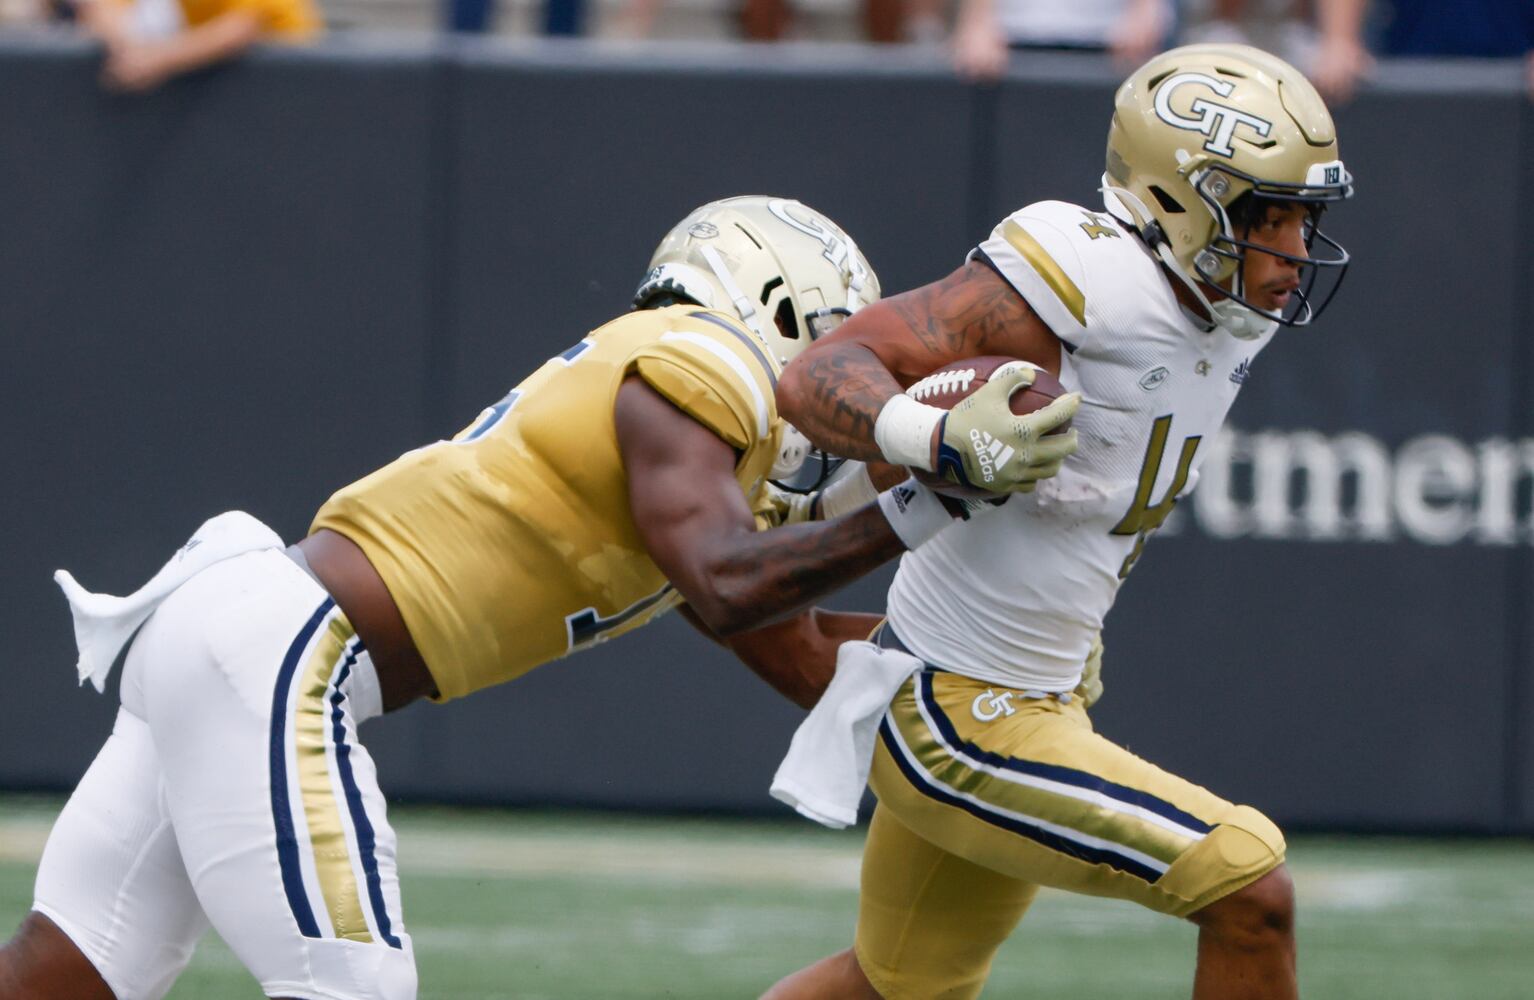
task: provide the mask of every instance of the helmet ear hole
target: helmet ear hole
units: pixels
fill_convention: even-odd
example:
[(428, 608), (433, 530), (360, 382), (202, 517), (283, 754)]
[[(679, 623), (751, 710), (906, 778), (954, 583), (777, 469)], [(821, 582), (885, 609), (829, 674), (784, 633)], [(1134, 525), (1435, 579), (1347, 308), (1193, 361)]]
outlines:
[(1161, 187), (1156, 185), (1150, 185), (1149, 190), (1164, 211), (1177, 214), (1186, 212), (1184, 207)]
[(792, 298), (784, 297), (781, 301), (775, 313), (774, 318), (780, 335), (787, 339), (796, 340), (800, 338), (800, 333), (795, 313)]

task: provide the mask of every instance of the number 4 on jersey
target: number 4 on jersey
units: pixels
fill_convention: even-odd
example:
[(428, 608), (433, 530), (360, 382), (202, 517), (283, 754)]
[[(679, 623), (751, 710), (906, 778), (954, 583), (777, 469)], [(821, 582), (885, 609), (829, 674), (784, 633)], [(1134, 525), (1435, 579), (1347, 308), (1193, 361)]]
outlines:
[(1125, 578), (1138, 560), (1151, 533), (1161, 526), (1174, 507), (1187, 481), (1194, 456), (1201, 441), (1201, 436), (1191, 436), (1184, 441), (1174, 478), (1161, 500), (1152, 506), (1151, 497), (1160, 470), (1173, 417), (1170, 413), (1155, 420), (1132, 506), (1123, 518), (1110, 532), (1115, 535), (1138, 535), (1134, 547), (1124, 561), (1118, 575), (1121, 580)]

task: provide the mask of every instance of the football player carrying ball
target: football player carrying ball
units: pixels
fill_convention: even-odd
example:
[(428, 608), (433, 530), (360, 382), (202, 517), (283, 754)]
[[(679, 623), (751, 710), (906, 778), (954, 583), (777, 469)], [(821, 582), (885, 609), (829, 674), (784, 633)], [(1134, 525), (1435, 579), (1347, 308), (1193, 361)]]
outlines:
[[(815, 443), (839, 454), (939, 471), (955, 483), (1013, 490), (1035, 473), (1033, 428), (1010, 426), (1002, 393), (970, 411), (1012, 456), (981, 468), (967, 427), (901, 392), (924, 374), (972, 355), (1004, 355), (1042, 365), (1082, 398), (1073, 424), (1080, 444), (1058, 473), (993, 513), (944, 533), (901, 560), (871, 663), (906, 655), (910, 670), (894, 672), (870, 770), (879, 801), (867, 840), (855, 947), (783, 980), (768, 997), (966, 998), (979, 994), (994, 956), (1041, 886), (1130, 900), (1200, 927), (1194, 996), (1200, 1000), (1292, 999), (1296, 994), (1293, 898), (1281, 833), (1267, 818), (1149, 764), (1093, 730), (1086, 711), (1101, 687), (1092, 670), (1104, 619), (1152, 534), (1189, 489), (1255, 358), (1281, 327), (1306, 325), (1321, 315), (1347, 264), (1347, 254), (1319, 229), (1323, 210), (1353, 194), (1330, 115), (1314, 89), (1294, 67), (1249, 46), (1202, 45), (1170, 50), (1139, 69), (1118, 90), (1108, 135), (1103, 209), (1042, 200), (1004, 218), (953, 275), (868, 308), (792, 362), (779, 385), (780, 411)], [(860, 651), (844, 649), (832, 693)], [(829, 693), (800, 734), (832, 706)]]

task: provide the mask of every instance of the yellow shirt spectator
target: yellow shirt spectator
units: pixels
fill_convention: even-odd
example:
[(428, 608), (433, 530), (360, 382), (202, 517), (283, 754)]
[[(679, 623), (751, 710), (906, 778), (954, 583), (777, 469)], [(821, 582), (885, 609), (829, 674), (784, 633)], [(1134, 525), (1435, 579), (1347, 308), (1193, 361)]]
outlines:
[(283, 40), (305, 40), (316, 36), (322, 31), (322, 22), (313, 0), (177, 0), (188, 27), (194, 27), (212, 20), (222, 14), (237, 10), (246, 10), (256, 15), (261, 24), (264, 34), (278, 36)]
[(79, 19), (87, 31), (102, 41), (105, 51), (101, 82), (110, 89), (125, 92), (150, 92), (174, 77), (232, 59), (260, 41), (301, 42), (318, 36), (323, 25), (314, 0), (83, 0)]
[[(322, 31), (322, 21), (313, 0), (165, 0), (178, 10), (185, 28), (193, 28), (211, 21), (222, 15), (236, 11), (247, 11), (256, 17), (263, 36), (280, 36), (280, 40), (303, 40), (315, 37)], [(120, 13), (125, 14), (146, 0), (107, 0)]]

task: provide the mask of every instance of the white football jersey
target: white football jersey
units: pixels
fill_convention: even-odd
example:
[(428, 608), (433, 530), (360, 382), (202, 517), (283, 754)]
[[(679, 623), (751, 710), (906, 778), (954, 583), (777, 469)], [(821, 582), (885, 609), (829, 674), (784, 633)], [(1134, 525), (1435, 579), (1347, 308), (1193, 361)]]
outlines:
[(1075, 688), (1094, 637), (1149, 535), (1163, 522), (1178, 498), (1193, 489), (1209, 445), (1272, 331), (1252, 340), (1239, 340), (1219, 328), (1205, 333), (1181, 309), (1168, 278), (1140, 240), (1109, 215), (1053, 200), (1030, 205), (1006, 218), (971, 255), (1003, 274), (1065, 345), (1060, 381), (1084, 397), (1074, 422), (1080, 447), (1056, 476), (992, 512), (950, 528), (902, 559), (888, 598), (888, 617), (897, 636), (922, 658), (956, 672), (1012, 687), (1060, 692)]

